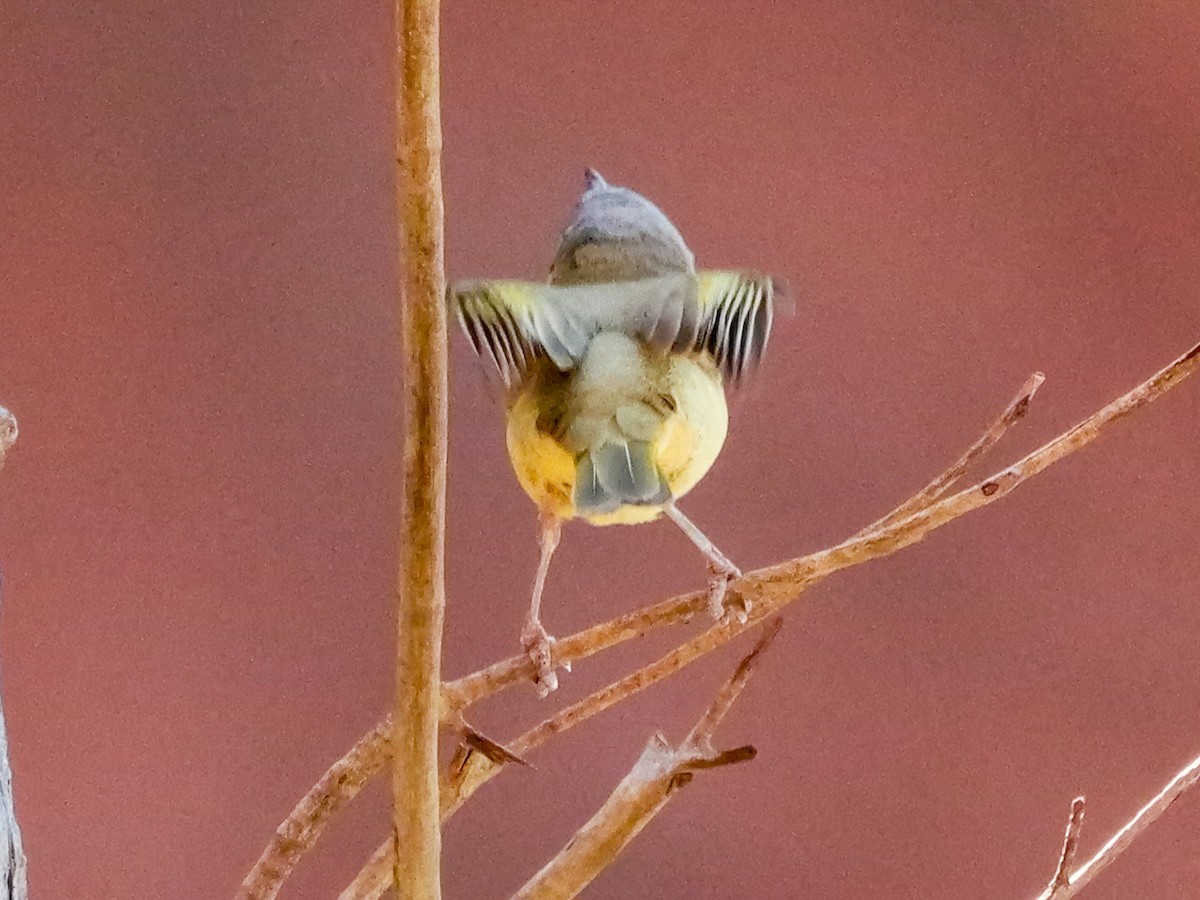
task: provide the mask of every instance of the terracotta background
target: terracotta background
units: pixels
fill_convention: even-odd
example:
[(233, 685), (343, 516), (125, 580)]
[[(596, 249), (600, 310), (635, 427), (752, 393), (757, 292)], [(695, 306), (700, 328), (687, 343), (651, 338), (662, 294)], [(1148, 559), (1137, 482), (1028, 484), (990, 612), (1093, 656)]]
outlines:
[[(383, 2), (6, 4), (0, 23), (0, 400), (19, 415), (23, 435), (0, 479), (4, 700), (34, 893), (41, 898), (204, 898), (228, 896), (286, 810), (389, 704), (397, 419), (389, 6)], [(1061, 431), (1177, 355), (1200, 335), (1200, 21), (1191, 2), (880, 2), (447, 4), (444, 33), (447, 224), (451, 273), (541, 277), (587, 165), (649, 194), (677, 220), (703, 264), (761, 266), (788, 276), (796, 297), (755, 389), (737, 401), (725, 455), (685, 508), (745, 568), (833, 543), (878, 515), (957, 454), (1035, 369), (1049, 379), (997, 466)], [(1195, 516), (1200, 500), (1200, 382), (1190, 383), (1013, 495), (896, 557), (830, 580), (790, 610), (782, 637), (722, 735), (759, 746), (757, 762), (698, 779), (591, 890), (594, 897), (1032, 897), (1052, 872), (1070, 797), (1087, 792), (1086, 853), (1200, 749), (1200, 567)], [(449, 898), (508, 896), (592, 812), (658, 726), (677, 739), (737, 657), (734, 649), (581, 729), (484, 790), (447, 830), (445, 881)], [(507, 470), (498, 411), (457, 334), (453, 335), (447, 672), (458, 675), (513, 650), (535, 560), (534, 513)], [(701, 583), (697, 556), (668, 524), (632, 529), (569, 528), (548, 590), (546, 622), (560, 634)], [(1087, 893), (1090, 900), (1200, 894), (1200, 794), (1184, 799)], [(378, 786), (341, 818), (296, 875), (290, 897), (330, 897), (386, 832), (384, 791)], [(569, 701), (666, 646), (667, 637), (578, 667), (553, 703)], [(504, 737), (555, 707), (524, 690), (479, 710), (476, 724)]]

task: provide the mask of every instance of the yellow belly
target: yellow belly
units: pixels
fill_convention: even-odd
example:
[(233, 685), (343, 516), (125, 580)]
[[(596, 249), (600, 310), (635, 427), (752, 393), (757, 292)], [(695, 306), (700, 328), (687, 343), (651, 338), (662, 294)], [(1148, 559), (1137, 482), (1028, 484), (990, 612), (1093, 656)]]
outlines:
[[(652, 441), (659, 469), (676, 500), (688, 492), (709, 470), (719, 454), (727, 433), (728, 413), (719, 374), (706, 358), (674, 356), (663, 367), (652, 390), (670, 398), (675, 409), (665, 416)], [(541, 397), (536, 381), (522, 389), (511, 401), (507, 421), (507, 448), (518, 481), (540, 510), (565, 520), (579, 515), (573, 502), (577, 456), (583, 448), (572, 448), (537, 427)], [(662, 512), (661, 505), (627, 505), (606, 513), (581, 516), (594, 525), (637, 524), (656, 519)]]

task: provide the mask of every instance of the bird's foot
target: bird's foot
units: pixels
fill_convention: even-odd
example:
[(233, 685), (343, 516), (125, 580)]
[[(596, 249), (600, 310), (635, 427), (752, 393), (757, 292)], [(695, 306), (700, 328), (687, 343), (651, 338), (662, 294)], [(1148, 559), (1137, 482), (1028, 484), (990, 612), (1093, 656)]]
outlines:
[[(545, 697), (558, 688), (558, 679), (553, 661), (552, 650), (557, 640), (550, 635), (539, 622), (529, 622), (521, 634), (522, 647), (535, 668), (534, 681), (539, 697)], [(562, 664), (564, 671), (570, 671), (570, 664)]]
[(743, 597), (728, 598), (728, 586), (734, 580), (741, 577), (742, 573), (735, 565), (725, 560), (725, 564), (710, 562), (707, 600), (710, 614), (716, 621), (727, 621), (731, 616), (737, 619), (740, 624), (747, 624), (751, 601)]

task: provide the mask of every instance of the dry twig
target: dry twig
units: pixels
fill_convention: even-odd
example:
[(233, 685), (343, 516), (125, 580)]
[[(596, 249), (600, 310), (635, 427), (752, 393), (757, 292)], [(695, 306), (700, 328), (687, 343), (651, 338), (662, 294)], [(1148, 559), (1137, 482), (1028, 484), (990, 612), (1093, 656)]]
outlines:
[[(238, 900), (269, 900), (276, 897), (281, 886), (303, 854), (313, 846), (320, 835), (325, 821), (354, 798), (368, 780), (385, 765), (388, 757), (388, 741), (391, 731), (391, 718), (387, 717), (330, 768), (289, 814), (242, 883), (237, 896)], [(390, 863), (386, 872), (390, 877)]]
[(447, 424), (447, 360), (444, 263), (443, 206), (440, 165), (439, 0), (395, 0), (397, 71), (397, 199), (401, 236), (399, 261), (403, 280), (401, 311), (404, 382), (406, 386), (403, 516), (399, 553), (396, 686), (392, 739), (393, 831), (398, 848), (394, 882), (400, 895), (413, 900), (437, 900), (440, 896), (440, 835), (437, 787), (440, 669), (444, 605), (444, 548)]
[(928, 484), (889, 513), (857, 532), (856, 537), (866, 535), (891, 525), (927, 507), (940, 498), (963, 476), (972, 463), (983, 459), (987, 454), (1001, 439), (1012, 425), (1025, 416), (1033, 397), (1045, 379), (1044, 374), (1039, 372), (1031, 375), (1014, 398), (1005, 409), (961, 456)]
[(568, 900), (577, 896), (657, 814), (678, 790), (691, 781), (696, 770), (721, 766), (754, 758), (754, 748), (742, 747), (727, 751), (716, 751), (711, 743), (714, 730), (737, 699), (753, 671), (756, 661), (777, 634), (780, 622), (776, 619), (722, 687), (711, 705), (678, 748), (672, 748), (660, 734), (653, 737), (632, 769), (619, 784), (601, 808), (571, 839), (558, 854), (514, 895), (514, 900)]
[[(791, 601), (808, 587), (835, 571), (892, 553), (918, 541), (943, 524), (1002, 497), (1031, 477), (1094, 440), (1103, 428), (1155, 400), (1193, 373), (1200, 360), (1200, 343), (1172, 363), (1008, 469), (898, 520), (895, 513), (913, 507), (916, 496), (939, 497), (962, 474), (961, 469), (984, 454), (1022, 414), (1042, 379), (1032, 375), (1013, 402), (964, 455), (926, 487), (879, 521), (888, 523), (870, 533), (861, 533), (837, 546), (750, 573), (734, 583), (732, 589), (755, 608), (749, 623), (721, 622), (659, 659), (550, 717), (508, 745), (518, 755), (679, 670)], [(629, 613), (568, 636), (555, 644), (560, 660), (579, 660), (663, 626), (683, 622), (704, 609), (705, 592), (690, 592)], [(529, 660), (523, 655), (503, 660), (442, 686), (442, 720), (453, 721), (467, 706), (530, 677)], [(443, 818), (448, 815), (499, 769), (477, 753), (457, 760), (443, 776), (442, 799)], [(343, 900), (377, 895), (366, 887), (389, 854), (382, 846), (343, 895)], [(369, 734), (354, 746), (356, 751), (377, 739)]]
[[(890, 524), (865, 534), (861, 533), (832, 548), (749, 573), (731, 584), (730, 593), (756, 606), (755, 613), (734, 634), (798, 596), (804, 589), (835, 571), (885, 556), (919, 541), (935, 529), (968, 512), (993, 502), (1056, 462), (1093, 441), (1102, 429), (1159, 397), (1191, 374), (1200, 362), (1200, 343), (1177, 359), (1082, 422), (1036, 450), (1008, 469), (898, 520), (890, 513), (882, 519)], [(556, 642), (556, 657), (568, 664), (668, 624), (684, 621), (705, 608), (706, 592), (699, 591), (676, 597), (598, 625)], [(451, 714), (532, 675), (532, 664), (525, 655), (514, 656), (443, 686), (443, 714)], [(769, 609), (759, 608), (770, 594)], [(953, 465), (934, 485), (954, 471)], [(910, 506), (911, 498), (896, 509)]]
[[(752, 612), (748, 622), (724, 621), (684, 643), (652, 663), (553, 715), (508, 745), (514, 753), (523, 754), (548, 739), (674, 673), (783, 607), (813, 584), (836, 571), (896, 552), (924, 538), (927, 534), (966, 513), (997, 500), (1049, 466), (1093, 441), (1102, 429), (1156, 399), (1190, 375), (1200, 364), (1200, 343), (1143, 382), (1009, 468), (898, 520), (890, 513), (881, 520), (890, 523), (873, 532), (857, 535), (834, 547), (749, 573), (730, 586), (735, 595), (751, 602)], [(560, 660), (576, 661), (660, 627), (685, 621), (705, 609), (706, 593), (697, 590), (618, 617), (560, 640), (555, 646)], [(442, 716), (449, 721), (469, 705), (530, 677), (531, 665), (525, 655), (508, 658), (443, 686)], [(443, 774), (442, 808), (451, 812), (499, 769), (476, 753), (450, 775)], [(962, 473), (956, 471), (962, 462), (976, 459), (996, 442), (984, 436), (974, 446), (983, 450), (969, 451), (919, 494), (937, 496)], [(1035, 374), (987, 433), (997, 432), (996, 439), (1020, 415), (1040, 380)], [(355, 881), (357, 886), (370, 880), (370, 863)], [(343, 894), (344, 900), (377, 895), (364, 892)], [(373, 858), (377, 870), (380, 857), (387, 857), (381, 848)], [(911, 498), (896, 509), (914, 508)]]
[(1048, 887), (1049, 897), (1061, 897), (1065, 889), (1070, 886), (1070, 871), (1077, 850), (1085, 809), (1085, 798), (1081, 796), (1072, 802), (1068, 824), (1065, 832), (1063, 845), (1055, 872)]
[[(1181, 795), (1200, 780), (1200, 756), (1173, 777), (1170, 782), (1107, 841), (1093, 857), (1060, 881), (1059, 874), (1047, 889), (1038, 896), (1037, 900), (1069, 900), (1098, 874), (1109, 865)], [(1072, 807), (1072, 823), (1075, 819), (1075, 804), (1079, 805), (1079, 816), (1082, 817), (1082, 800), (1078, 799)], [(1067, 841), (1071, 840), (1069, 827)], [(1060, 861), (1059, 871), (1064, 867)], [(1064, 845), (1064, 856), (1068, 850)]]
[[(1023, 413), (1042, 378), (1031, 376), (1008, 408), (963, 456), (927, 486), (887, 514), (840, 545), (749, 573), (730, 585), (731, 593), (755, 604), (764, 594), (797, 588), (781, 602), (793, 600), (805, 588), (833, 572), (893, 553), (918, 541), (947, 522), (998, 499), (1055, 462), (1090, 443), (1104, 427), (1146, 405), (1191, 375), (1200, 361), (1200, 343), (1127, 393), (1012, 466), (972, 487), (919, 509), (917, 497), (939, 496), (962, 474), (961, 468), (982, 456)], [(559, 660), (574, 662), (665, 625), (681, 622), (702, 611), (707, 598), (703, 591), (680, 595), (563, 638), (553, 645)], [(516, 655), (443, 686), (443, 715), (457, 712), (509, 686), (532, 677), (533, 667), (525, 655)], [(905, 509), (913, 510), (909, 516), (897, 517)]]

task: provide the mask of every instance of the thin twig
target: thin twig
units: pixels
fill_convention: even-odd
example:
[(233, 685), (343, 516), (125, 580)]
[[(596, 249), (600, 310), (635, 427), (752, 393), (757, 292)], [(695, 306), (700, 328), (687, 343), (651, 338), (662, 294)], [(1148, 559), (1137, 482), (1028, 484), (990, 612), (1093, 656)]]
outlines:
[(722, 686), (713, 702), (678, 748), (672, 748), (660, 734), (652, 738), (636, 763), (599, 810), (570, 840), (559, 853), (514, 895), (514, 900), (568, 900), (577, 896), (657, 814), (678, 790), (691, 781), (696, 770), (721, 766), (753, 758), (753, 748), (745, 747), (723, 752), (713, 750), (711, 742), (713, 732), (742, 691), (758, 660), (778, 631), (779, 620), (769, 625), (752, 651), (742, 661), (733, 675)]
[(303, 854), (314, 845), (328, 819), (353, 799), (374, 774), (383, 768), (388, 758), (388, 739), (391, 732), (391, 718), (388, 717), (368, 733), (346, 754), (330, 768), (289, 814), (244, 880), (237, 895), (238, 900), (269, 900), (276, 897), (283, 883)]
[[(500, 771), (501, 764), (481, 753), (467, 753), (461, 748), (442, 773), (441, 787), (442, 821), (449, 819), (476, 789)], [(728, 711), (746, 683), (759, 656), (770, 645), (782, 624), (779, 618), (766, 625), (763, 635), (752, 650), (741, 662), (732, 677), (725, 682), (711, 705), (689, 736), (689, 740), (696, 742), (711, 738), (712, 732)], [(377, 848), (352, 882), (339, 896), (339, 900), (369, 900), (380, 897), (388, 886), (387, 877), (391, 867), (392, 842), (386, 841)], [(510, 749), (513, 753), (525, 753), (536, 748), (558, 730), (542, 725), (513, 740)], [(717, 765), (738, 761), (746, 754), (746, 748), (737, 748), (715, 758)]]
[(695, 744), (709, 742), (716, 728), (724, 718), (740, 695), (758, 662), (759, 657), (769, 648), (782, 626), (782, 620), (778, 617), (765, 624), (763, 633), (752, 649), (741, 661), (732, 676), (723, 683), (709, 708), (690, 732), (685, 742)]
[(1050, 898), (1063, 896), (1063, 891), (1070, 886), (1070, 872), (1077, 850), (1085, 809), (1085, 798), (1081, 796), (1072, 801), (1068, 824), (1064, 836), (1063, 845), (1055, 872), (1049, 884), (1048, 890)]
[[(747, 574), (730, 586), (735, 595), (751, 602), (751, 615), (745, 624), (733, 619), (716, 625), (679, 646), (657, 660), (578, 701), (523, 734), (507, 746), (521, 756), (534, 747), (678, 671), (783, 607), (813, 584), (836, 571), (896, 552), (917, 542), (941, 525), (1001, 498), (1044, 469), (1091, 442), (1104, 427), (1146, 405), (1182, 381), (1200, 365), (1200, 343), (1130, 391), (1111, 402), (1084, 421), (1026, 456), (1018, 463), (879, 531), (851, 538), (837, 546)], [(560, 659), (577, 660), (659, 624), (681, 621), (705, 609), (707, 600), (704, 591), (681, 595), (590, 628), (555, 644)], [(445, 686), (443, 693), (443, 713), (461, 708), (531, 675), (531, 666), (526, 657), (513, 657)], [(476, 753), (451, 773), (442, 773), (442, 809), (447, 816), (500, 769)], [(362, 893), (354, 897), (372, 897), (378, 894)], [(366, 869), (358, 877), (369, 880)]]
[[(981, 459), (1027, 411), (1031, 400), (1046, 378), (1040, 371), (1030, 376), (1004, 410), (960, 457), (925, 487), (884, 516), (857, 532), (855, 537), (861, 537), (891, 525), (937, 500), (957, 481), (972, 463)], [(653, 629), (678, 623), (699, 611), (696, 599), (699, 594), (688, 594), (624, 614), (610, 621), (596, 625), (556, 642), (555, 657), (567, 664), (643, 635)], [(508, 686), (528, 680), (530, 668), (527, 655), (517, 655), (446, 684), (443, 691), (444, 710), (461, 710)]]
[[(674, 673), (782, 608), (813, 584), (839, 570), (885, 556), (917, 542), (937, 528), (970, 511), (996, 501), (1045, 468), (1094, 439), (1103, 426), (1146, 404), (1188, 375), (1200, 361), (1200, 344), (1188, 353), (1088, 419), (1032, 453), (1013, 466), (875, 533), (851, 539), (834, 547), (744, 576), (733, 584), (735, 592), (751, 602), (751, 613), (746, 624), (731, 618), (681, 644), (657, 660), (599, 690), (556, 714), (510, 744), (515, 753), (523, 753), (550, 735), (561, 732)], [(654, 608), (691, 603), (697, 612), (706, 601), (701, 591), (661, 603)]]
[(1010, 403), (969, 448), (945, 470), (919, 491), (886, 515), (861, 529), (855, 536), (870, 534), (901, 520), (926, 507), (942, 497), (965, 473), (973, 463), (984, 458), (987, 454), (1002, 438), (1011, 426), (1026, 415), (1031, 400), (1045, 379), (1044, 373), (1037, 372), (1030, 376)]
[(389, 839), (378, 846), (353, 880), (338, 896), (338, 900), (374, 900), (383, 896), (389, 887), (389, 876), (391, 871), (394, 848), (393, 842)]
[(397, 101), (396, 106), (397, 203), (400, 226), (401, 318), (404, 381), (407, 391), (402, 432), (405, 437), (403, 508), (397, 598), (396, 692), (392, 740), (393, 832), (399, 849), (394, 880), (399, 894), (410, 900), (437, 900), (440, 896), (440, 835), (437, 782), (441, 647), (444, 613), (444, 544), (447, 432), (447, 368), (439, 65), (439, 0), (395, 0)]
[[(1052, 464), (1091, 442), (1103, 428), (1156, 399), (1191, 374), (1200, 362), (1200, 343), (1153, 375), (1076, 426), (1036, 450), (1011, 468), (881, 529), (853, 537), (839, 546), (749, 573), (731, 584), (730, 593), (756, 603), (760, 592), (793, 586), (805, 587), (818, 572), (837, 560), (842, 561), (822, 574), (883, 556), (916, 542), (941, 525), (997, 499)], [(707, 593), (697, 590), (624, 615), (556, 642), (556, 657), (567, 664), (660, 627), (683, 621), (706, 609)], [(534, 668), (526, 655), (516, 655), (443, 686), (443, 713), (462, 709), (513, 684), (530, 679)]]
[(1147, 803), (1101, 847), (1094, 856), (1069, 875), (1066, 884), (1056, 888), (1053, 884), (1040, 894), (1036, 900), (1070, 900), (1100, 872), (1109, 865), (1181, 795), (1200, 780), (1200, 756), (1177, 773), (1165, 787)]

